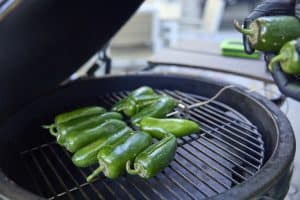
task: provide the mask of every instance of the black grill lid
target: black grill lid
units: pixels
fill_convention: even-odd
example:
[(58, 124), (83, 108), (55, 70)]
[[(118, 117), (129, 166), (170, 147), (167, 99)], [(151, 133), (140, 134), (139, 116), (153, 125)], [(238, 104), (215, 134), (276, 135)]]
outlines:
[[(56, 86), (73, 72), (106, 43), (130, 17), (142, 2), (142, 0), (119, 1), (115, 0), (66, 1), (56, 0), (0, 0), (0, 92), (1, 96), (0, 105), (0, 121), (9, 114), (15, 111), (25, 103), (31, 100), (45, 91)], [(1, 14), (5, 13), (14, 3), (18, 4), (1, 20)]]

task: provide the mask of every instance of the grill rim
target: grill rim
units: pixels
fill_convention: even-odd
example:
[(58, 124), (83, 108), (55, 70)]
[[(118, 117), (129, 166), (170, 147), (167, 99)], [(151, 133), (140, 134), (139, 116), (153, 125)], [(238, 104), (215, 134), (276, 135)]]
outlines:
[[(293, 159), (294, 159), (296, 146), (293, 131), (289, 121), (279, 108), (267, 99), (264, 97), (256, 93), (247, 93), (245, 88), (239, 85), (238, 88), (233, 88), (229, 89), (242, 95), (248, 98), (253, 102), (265, 110), (271, 118), (276, 129), (277, 139), (276, 145), (272, 154), (255, 176), (250, 177), (247, 181), (232, 188), (217, 196), (212, 197), (209, 199), (228, 199), (235, 198), (244, 199), (265, 194), (275, 182), (280, 181), (286, 174), (286, 173), (291, 171)], [(41, 96), (33, 102), (38, 101), (44, 97), (50, 96), (58, 90), (65, 88), (72, 87), (77, 84), (80, 84), (86, 81), (92, 81), (100, 79), (105, 80), (114, 78), (118, 79), (127, 78), (137, 78), (140, 80), (143, 78), (156, 78), (183, 79), (188, 79), (192, 81), (199, 81), (220, 87), (223, 87), (229, 84), (223, 81), (219, 81), (204, 77), (198, 77), (174, 74), (166, 74), (144, 73), (142, 74), (116, 75), (111, 75), (99, 78), (84, 78), (80, 80), (73, 81), (65, 85), (56, 88), (46, 93), (46, 95)], [(25, 197), (29, 197), (32, 199), (44, 199), (29, 191), (24, 189), (9, 179), (0, 168), (0, 186), (2, 194), (10, 196), (13, 194), (15, 199), (22, 199)], [(23, 108), (24, 109), (31, 104), (28, 104), (15, 114), (22, 113)], [(247, 187), (243, 186), (247, 183)]]

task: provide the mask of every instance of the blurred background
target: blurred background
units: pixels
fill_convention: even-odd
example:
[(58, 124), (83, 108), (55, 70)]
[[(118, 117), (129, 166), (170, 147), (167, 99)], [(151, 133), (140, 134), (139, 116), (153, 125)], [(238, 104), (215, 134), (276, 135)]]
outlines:
[[(112, 39), (108, 45), (109, 54), (112, 59), (113, 64), (112, 73), (136, 71), (140, 68), (145, 67), (148, 58), (154, 55), (162, 49), (174, 46), (180, 41), (195, 40), (206, 40), (221, 41), (226, 38), (236, 38), (240, 39), (240, 35), (233, 28), (232, 23), (234, 19), (242, 21), (246, 14), (253, 9), (257, 1), (255, 0), (250, 1), (246, 0), (146, 0), (136, 13), (127, 23)], [(97, 54), (90, 60), (90, 64), (96, 59)], [(98, 73), (101, 74), (101, 69)]]
[(161, 50), (161, 49), (171, 47), (180, 41), (193, 40), (201, 39), (202, 40), (221, 40), (225, 38), (240, 38), (239, 34), (233, 30), (232, 23), (234, 19), (242, 20), (249, 11), (254, 8), (256, 1), (238, 0), (146, 0), (129, 22), (119, 31), (112, 40), (110, 45), (111, 55), (113, 59), (114, 72), (121, 66), (121, 71), (127, 70), (128, 71), (132, 70), (135, 71), (137, 67), (143, 67), (145, 60)]
[[(75, 79), (82, 76), (104, 76), (108, 71), (113, 74), (140, 73), (144, 71), (148, 71), (162, 73), (175, 73), (196, 76), (206, 76), (221, 80), (240, 84), (264, 95), (271, 100), (276, 99), (280, 101), (280, 94), (276, 86), (272, 83), (272, 79), (267, 72), (262, 56), (257, 56), (250, 59), (239, 56), (230, 58), (224, 57), (224, 48), (237, 51), (242, 49), (228, 44), (228, 41), (241, 42), (241, 36), (238, 32), (234, 30), (232, 23), (234, 19), (242, 21), (255, 6), (258, 1), (240, 0), (146, 0), (133, 16), (111, 40), (107, 45), (87, 61), (71, 78)], [(290, 99), (286, 99), (280, 106), (291, 122), (297, 138), (297, 142), (300, 143), (300, 124), (296, 122), (299, 120), (300, 104)], [(291, 187), (288, 195), (285, 199), (300, 199), (299, 193), (300, 173), (300, 154), (298, 149), (296, 156), (295, 165), (295, 171)]]

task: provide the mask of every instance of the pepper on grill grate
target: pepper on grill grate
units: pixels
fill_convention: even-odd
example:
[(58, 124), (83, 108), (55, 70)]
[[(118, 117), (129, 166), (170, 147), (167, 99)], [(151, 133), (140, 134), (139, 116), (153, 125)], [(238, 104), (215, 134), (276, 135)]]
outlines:
[(52, 135), (57, 136), (59, 133), (60, 132), (56, 130), (59, 129), (60, 124), (64, 123), (77, 118), (81, 118), (83, 119), (85, 117), (97, 115), (102, 114), (106, 112), (106, 109), (102, 107), (96, 106), (92, 106), (90, 107), (85, 107), (73, 110), (73, 111), (68, 112), (60, 114), (55, 117), (54, 124), (48, 125), (44, 125), (43, 127), (49, 130)]
[(297, 42), (296, 40), (292, 40), (284, 45), (281, 49), (279, 55), (275, 56), (271, 61), (269, 65), (269, 67), (270, 71), (274, 70), (272, 69), (275, 64), (279, 62), (281, 66), (282, 71), (288, 74), (299, 75), (300, 73), (300, 47), (297, 46)]
[(168, 166), (173, 159), (174, 158), (177, 146), (176, 138), (172, 135), (170, 133), (170, 135), (164, 138), (158, 142), (150, 146), (142, 152), (135, 158), (133, 166), (134, 166), (134, 169), (131, 169), (131, 160), (128, 160), (126, 164), (126, 169), (128, 173), (134, 175), (138, 174), (140, 177), (145, 178), (149, 178), (154, 176), (164, 169), (164, 168)]
[(114, 105), (112, 109), (113, 111), (122, 112), (127, 116), (132, 116), (138, 112), (143, 108), (153, 103), (158, 100), (161, 97), (155, 93), (152, 88), (145, 86), (143, 86), (133, 91), (125, 98), (121, 100)]
[(110, 145), (103, 146), (99, 151), (97, 156), (100, 166), (92, 174), (87, 177), (88, 182), (92, 181), (97, 175), (103, 171), (106, 177), (113, 179), (117, 178), (126, 172), (126, 163), (129, 159), (129, 161), (133, 161), (136, 156), (145, 149), (152, 144), (152, 138), (149, 134), (141, 132), (135, 132), (135, 133), (122, 138), (115, 143)]
[(166, 95), (162, 95), (159, 99), (159, 100), (152, 104), (146, 107), (139, 112), (133, 116), (132, 115), (131, 121), (135, 126), (139, 126), (140, 121), (145, 117), (154, 117), (159, 118), (164, 117), (170, 112), (177, 106), (177, 102), (172, 98)]
[(97, 154), (100, 149), (104, 146), (110, 145), (114, 143), (120, 139), (121, 138), (125, 137), (131, 133), (133, 132), (131, 128), (127, 127), (125, 127), (125, 128), (119, 131), (106, 136), (100, 138), (94, 142), (80, 149), (72, 156), (72, 160), (75, 165), (79, 167), (87, 167), (93, 164), (97, 163)]
[(99, 125), (92, 128), (81, 130), (75, 130), (70, 132), (65, 138), (65, 140), (63, 144), (69, 152), (74, 152), (87, 145), (100, 138), (105, 137), (111, 136), (112, 134), (121, 130), (127, 127), (126, 123), (122, 121), (114, 119), (110, 119)]
[(287, 42), (294, 39), (298, 38), (300, 35), (300, 21), (296, 17), (292, 16), (268, 16), (266, 17), (262, 17), (258, 18), (251, 23), (249, 27), (245, 29), (240, 26), (236, 20), (234, 21), (234, 25), (237, 30), (247, 36), (247, 38), (252, 48), (258, 50), (265, 51), (278, 52), (283, 45)]
[(100, 125), (106, 121), (110, 119), (113, 119), (122, 120), (123, 118), (121, 114), (116, 112), (108, 112), (103, 114), (99, 115), (86, 116), (78, 118), (76, 118), (60, 124), (57, 127), (58, 134), (57, 135), (57, 141), (59, 144), (63, 144), (66, 136), (71, 132), (76, 130), (78, 131), (92, 128)]
[(159, 119), (150, 117), (146, 117), (141, 120), (140, 125), (141, 130), (146, 132), (150, 134), (153, 138), (161, 139), (165, 137), (169, 134), (171, 133), (172, 134), (176, 137), (181, 137), (186, 136), (197, 132), (201, 129), (200, 128), (198, 124), (190, 120), (173, 118)]

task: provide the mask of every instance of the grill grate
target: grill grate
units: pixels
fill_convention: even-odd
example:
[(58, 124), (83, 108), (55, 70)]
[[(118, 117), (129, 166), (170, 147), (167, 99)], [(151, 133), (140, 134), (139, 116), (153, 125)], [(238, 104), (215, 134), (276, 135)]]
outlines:
[[(147, 180), (142, 179), (136, 176), (125, 175), (116, 180), (110, 180), (101, 175), (94, 182), (90, 183), (85, 182), (85, 177), (93, 171), (97, 166), (81, 169), (74, 166), (71, 161), (71, 155), (64, 149), (53, 141), (20, 153), (26, 168), (34, 183), (34, 192), (49, 199), (109, 199), (113, 198), (126, 199), (198, 199), (210, 197), (221, 193), (245, 181), (259, 170), (263, 163), (264, 155), (264, 147), (262, 137), (255, 126), (249, 122), (246, 118), (231, 108), (217, 101), (214, 101), (206, 105), (192, 110), (187, 117), (200, 123), (202, 128), (200, 133), (195, 134), (178, 139), (178, 149), (174, 160), (169, 167), (155, 177)], [(187, 105), (206, 100), (208, 98), (178, 91), (160, 90), (156, 92), (167, 94)], [(126, 96), (128, 92), (121, 92), (106, 95), (99, 98), (101, 103), (108, 107), (118, 100)]]

